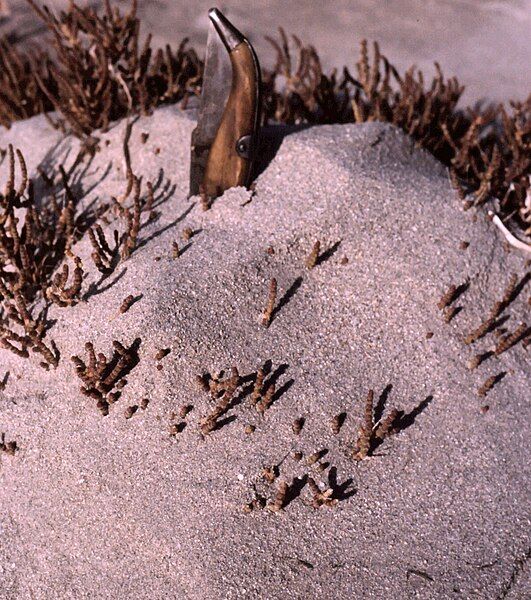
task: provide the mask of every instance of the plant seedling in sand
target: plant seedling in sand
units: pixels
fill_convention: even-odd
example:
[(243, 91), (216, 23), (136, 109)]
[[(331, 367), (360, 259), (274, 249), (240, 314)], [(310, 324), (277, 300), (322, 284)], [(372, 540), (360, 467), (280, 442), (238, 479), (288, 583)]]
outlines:
[(365, 405), (364, 421), (360, 428), (357, 441), (353, 450), (353, 455), (354, 459), (359, 461), (371, 456), (377, 446), (385, 440), (389, 436), (397, 431), (396, 427), (400, 414), (399, 410), (393, 409), (386, 418), (375, 424), (374, 421), (374, 390), (369, 390), (366, 400)]
[(266, 507), (269, 510), (273, 512), (278, 512), (282, 510), (285, 506), (289, 489), (289, 486), (287, 482), (282, 480), (279, 483), (277, 487), (277, 491), (273, 502), (268, 503)]
[(313, 269), (317, 264), (319, 259), (320, 247), (320, 242), (321, 241), (317, 240), (314, 245), (311, 252), (306, 261), (306, 265), (309, 270)]
[(478, 396), (485, 397), (490, 390), (500, 381), (504, 378), (506, 374), (504, 371), (495, 375), (488, 377), (478, 389)]
[(333, 491), (330, 487), (322, 491), (318, 485), (312, 477), (308, 477), (307, 481), (312, 495), (312, 499), (311, 504), (315, 509), (325, 506), (332, 507), (338, 505), (338, 499), (333, 498)]
[(122, 302), (119, 309), (119, 313), (122, 314), (126, 313), (136, 300), (136, 299), (134, 295), (128, 295)]
[(262, 325), (267, 328), (270, 325), (275, 306), (277, 295), (277, 281), (275, 277), (270, 280), (269, 289), (267, 303), (263, 313), (262, 321)]
[[(214, 395), (218, 397), (217, 402), (212, 411), (200, 420), (200, 430), (203, 435), (209, 434), (220, 426), (220, 418), (225, 415), (230, 408), (235, 393), (241, 382), (241, 379), (237, 368), (232, 366), (230, 379), (216, 383)], [(204, 385), (208, 385), (203, 377), (200, 377)]]
[(18, 449), (17, 443), (13, 440), (6, 443), (5, 437), (5, 433), (0, 434), (0, 451), (5, 453), (9, 455), (14, 455)]
[(93, 344), (89, 341), (85, 345), (85, 351), (87, 355), (87, 362), (83, 361), (78, 355), (70, 357), (75, 367), (76, 373), (83, 383), (80, 389), (83, 394), (97, 401), (97, 407), (104, 416), (109, 413), (109, 405), (114, 403), (118, 398), (120, 393), (112, 389), (119, 389), (118, 384), (126, 374), (130, 372), (138, 363), (138, 349), (141, 339), (137, 339), (128, 349), (117, 341), (113, 341), (113, 353), (109, 359), (102, 353), (96, 354)]

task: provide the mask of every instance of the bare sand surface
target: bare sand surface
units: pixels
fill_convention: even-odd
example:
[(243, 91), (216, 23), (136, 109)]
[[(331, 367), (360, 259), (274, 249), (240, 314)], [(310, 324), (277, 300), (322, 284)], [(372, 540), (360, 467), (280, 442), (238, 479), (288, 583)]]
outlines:
[[(0, 596), (6, 600), (87, 598), (296, 599), (331, 598), (527, 598), (529, 591), (529, 404), (529, 355), (521, 344), (469, 371), (465, 361), (496, 343), (494, 332), (468, 348), (462, 340), (501, 296), (511, 273), (526, 274), (525, 257), (505, 251), (497, 232), (482, 212), (463, 212), (449, 184), (445, 169), (398, 130), (384, 124), (315, 127), (286, 136), (273, 160), (259, 177), (254, 197), (244, 189), (230, 190), (206, 213), (187, 194), (190, 135), (194, 121), (171, 106), (136, 121), (130, 143), (134, 172), (155, 183), (158, 220), (142, 228), (140, 246), (106, 283), (73, 308), (52, 308), (49, 317), (57, 321), (49, 333), (63, 355), (58, 369), (45, 372), (34, 358), (26, 361), (0, 350), (1, 369), (10, 373), (6, 388), (0, 395), (0, 431), (20, 446), (14, 456), (0, 454)], [(227, 415), (229, 422), (202, 439), (198, 422), (213, 408), (210, 398), (196, 386), (195, 375), (237, 367), (245, 378), (270, 359), (278, 393), (262, 419), (244, 394)], [(139, 363), (129, 374), (121, 397), (105, 418), (82, 393), (69, 356), (82, 354), (86, 340), (108, 355), (113, 339), (128, 344), (140, 336)], [(78, 141), (61, 137), (39, 116), (0, 134), (2, 148), (10, 141), (23, 151), (32, 174), (40, 164), (73, 163)], [(76, 179), (76, 191), (88, 202), (118, 194), (125, 188), (121, 149), (124, 122), (101, 136), (101, 151)], [(375, 390), (378, 407), (403, 409), (408, 416), (401, 431), (384, 442), (372, 457), (357, 463), (351, 456), (369, 387)], [(252, 485), (271, 502), (279, 483), (267, 484), (261, 477), (262, 468), (279, 464), (280, 478), (292, 484), (292, 498), (283, 511), (242, 511), (253, 497)], [(436, 303), (449, 286), (471, 282), (456, 304), (463, 308), (448, 325)], [(335, 491), (336, 507), (311, 508), (306, 474)], [(281, 306), (267, 330), (260, 323), (270, 280), (277, 277)], [(529, 284), (506, 311), (508, 330), (528, 316)], [(98, 279), (89, 259), (90, 248), (86, 239), (74, 247), (88, 270), (85, 291)], [(184, 403), (194, 405), (182, 433), (168, 435), (175, 414)], [(196, 231), (179, 259), (171, 259), (171, 245), (187, 226)], [(311, 271), (304, 264), (317, 238), (328, 256)], [(476, 393), (485, 378), (503, 372), (506, 376), (482, 399)], [(306, 463), (309, 455), (327, 449), (324, 472)], [(330, 420), (344, 410), (348, 415), (339, 435), (332, 434)], [(117, 310), (128, 294), (143, 295), (124, 315)], [(125, 410), (145, 397), (150, 404), (126, 420)], [(305, 417), (300, 435), (293, 434), (292, 421)], [(161, 361), (154, 358), (160, 348), (172, 349)], [(6, 162), (0, 166), (0, 182), (6, 179)], [(295, 450), (305, 453), (301, 462), (293, 459)], [(257, 426), (253, 435), (243, 431), (248, 424)]]
[[(391, 2), (376, 0), (330, 0), (324, 3), (313, 0), (298, 0), (294, 3), (283, 0), (224, 0), (218, 4), (251, 39), (264, 65), (272, 65), (275, 54), (263, 36), (275, 34), (280, 25), (288, 32), (296, 34), (306, 43), (313, 44), (319, 52), (326, 69), (345, 65), (354, 70), (357, 59), (360, 40), (378, 41), (387, 57), (403, 71), (414, 63), (427, 74), (434, 74), (433, 63), (438, 60), (447, 76), (457, 76), (466, 89), (463, 98), (465, 104), (484, 99), (491, 101), (524, 100), (531, 91), (531, 75), (528, 67), (531, 55), (531, 0), (399, 0)], [(187, 36), (202, 55), (208, 25), (207, 10), (216, 3), (211, 0), (139, 0), (138, 5), (144, 34), (153, 32), (155, 45), (177, 44)], [(12, 16), (0, 24), (0, 32), (14, 34), (25, 42), (37, 37), (44, 31), (24, 0), (8, 0)], [(66, 6), (67, 0), (50, 0), (44, 3), (56, 9)], [(123, 0), (117, 3), (125, 9), (130, 0)]]

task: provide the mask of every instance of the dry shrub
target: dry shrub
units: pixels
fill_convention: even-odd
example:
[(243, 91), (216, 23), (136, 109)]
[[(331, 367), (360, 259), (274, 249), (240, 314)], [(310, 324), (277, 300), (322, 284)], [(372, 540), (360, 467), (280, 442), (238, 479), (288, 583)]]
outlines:
[[(61, 166), (62, 184), (58, 187), (47, 177), (50, 187), (49, 194), (43, 193), (36, 197), (32, 180), (28, 179), (27, 169), (22, 155), (17, 149), (16, 154), (21, 176), (16, 176), (16, 163), (13, 148), (9, 146), (7, 152), (9, 167), (8, 180), (0, 197), (0, 345), (20, 356), (28, 357), (28, 350), (38, 352), (44, 357), (43, 366), (57, 366), (58, 352), (44, 345), (47, 328), (46, 315), (48, 303), (53, 302), (62, 306), (71, 306), (80, 299), (83, 271), (81, 262), (71, 251), (71, 247), (85, 232), (92, 218), (85, 212), (78, 210), (78, 203), (68, 185), (68, 176)], [(70, 283), (67, 257), (74, 261), (75, 267)], [(55, 271), (62, 265), (62, 271), (54, 275)]]
[[(265, 75), (266, 97), (265, 104), (266, 118), (287, 123), (336, 123), (378, 121), (390, 122), (403, 130), (450, 168), (454, 181), (459, 181), (466, 191), (473, 193), (474, 204), (481, 205), (492, 196), (500, 199), (500, 210), (505, 215), (513, 215), (527, 234), (531, 234), (531, 208), (525, 204), (531, 165), (531, 95), (523, 102), (510, 102), (509, 108), (502, 105), (459, 110), (457, 104), (464, 89), (455, 78), (445, 79), (439, 65), (435, 62), (436, 76), (427, 85), (421, 72), (412, 67), (402, 76), (381, 52), (376, 42), (370, 60), (366, 40), (362, 40), (356, 78), (345, 68), (340, 78), (335, 70), (329, 75), (323, 74), (318, 56), (313, 46), (304, 46), (297, 37), (292, 37), (298, 56), (294, 60), (285, 33), (280, 29), (281, 44), (269, 38), (278, 55), (274, 71)], [(277, 89), (276, 78), (281, 75), (285, 81), (283, 89)]]
[[(202, 65), (194, 51), (186, 47), (187, 39), (174, 51), (168, 46), (153, 53), (150, 35), (140, 46), (139, 34), (140, 22), (136, 15), (136, 1), (132, 2), (129, 11), (123, 15), (106, 0), (103, 15), (91, 6), (81, 8), (72, 2), (66, 11), (55, 14), (31, 0), (26, 0), (42, 20), (51, 34), (50, 47), (38, 56), (19, 52), (4, 41), (0, 59), (6, 64), (16, 64), (16, 70), (11, 74), (2, 72), (2, 89), (10, 89), (10, 95), (0, 98), (0, 113), (5, 121), (23, 118), (52, 107), (59, 112), (74, 133), (81, 136), (88, 134), (95, 129), (106, 129), (110, 121), (121, 118), (134, 108), (144, 114), (152, 108), (166, 102), (176, 102), (198, 93), (201, 79)], [(7, 100), (19, 99), (25, 88), (18, 82), (21, 74), (26, 76), (28, 114), (17, 115)]]
[(53, 106), (47, 99), (38, 83), (39, 77), (49, 88), (52, 84), (46, 74), (48, 64), (50, 60), (46, 53), (33, 51), (26, 53), (9, 43), (7, 39), (2, 39), (0, 43), (0, 124), (6, 127), (10, 126), (12, 122), (30, 117), (43, 112), (52, 110)]
[[(97, 407), (105, 417), (109, 412), (109, 406), (118, 400), (120, 396), (120, 390), (127, 381), (123, 379), (139, 362), (138, 350), (142, 340), (138, 337), (128, 348), (117, 340), (113, 340), (113, 351), (108, 359), (102, 352), (96, 353), (94, 346), (90, 341), (85, 344), (85, 350), (87, 357), (85, 361), (75, 354), (71, 359), (74, 364), (77, 375), (83, 383), (80, 390), (84, 395), (97, 401)], [(131, 407), (133, 411), (125, 418), (130, 418), (136, 409)]]

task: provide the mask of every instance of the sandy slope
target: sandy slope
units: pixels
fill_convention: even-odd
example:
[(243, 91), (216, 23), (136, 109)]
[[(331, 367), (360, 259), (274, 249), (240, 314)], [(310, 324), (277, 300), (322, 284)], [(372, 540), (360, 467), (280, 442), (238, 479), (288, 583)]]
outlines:
[[(133, 168), (157, 183), (160, 219), (142, 230), (140, 248), (118, 269), (110, 287), (72, 308), (51, 310), (50, 318), (58, 320), (50, 332), (64, 357), (56, 371), (45, 372), (33, 361), (21, 361), (1, 351), (2, 368), (11, 372), (6, 391), (0, 394), (0, 429), (21, 446), (16, 456), (0, 456), (0, 586), (2, 598), (270, 598), (524, 598), (530, 577), (523, 557), (529, 549), (529, 467), (524, 458), (529, 441), (529, 357), (520, 345), (469, 373), (464, 363), (475, 351), (493, 346), (492, 334), (471, 349), (463, 346), (462, 336), (481, 321), (493, 301), (501, 297), (510, 273), (525, 274), (524, 258), (504, 251), (496, 231), (482, 214), (463, 213), (448, 183), (444, 168), (397, 130), (383, 124), (315, 127), (286, 137), (271, 165), (259, 176), (256, 197), (241, 189), (231, 190), (206, 213), (186, 198), (189, 136), (194, 122), (171, 107), (136, 122), (132, 137)], [(209, 398), (195, 386), (195, 374), (238, 366), (243, 375), (252, 374), (265, 361), (271, 359), (281, 393), (262, 420), (246, 398), (227, 415), (236, 418), (202, 440), (197, 421), (209, 411)], [(80, 392), (69, 355), (81, 353), (86, 340), (108, 354), (113, 338), (128, 343), (141, 336), (140, 361), (130, 375), (122, 397), (106, 418)], [(278, 515), (263, 510), (244, 515), (253, 482), (271, 500), (275, 488), (260, 481), (260, 468), (277, 463), (287, 482), (311, 472), (320, 483), (333, 486), (342, 499), (335, 508), (311, 509), (308, 486)], [(373, 387), (380, 404), (405, 410), (413, 423), (381, 446), (376, 456), (358, 464), (348, 454), (363, 412), (363, 397)], [(22, 149), (33, 172), (40, 162), (74, 159), (76, 141), (59, 139), (39, 117), (1, 134), (0, 147), (13, 140)], [(102, 137), (102, 148), (79, 182), (88, 200), (120, 193), (124, 186), (121, 153), (123, 123)], [(271, 276), (278, 279), (280, 293), (294, 289), (267, 330), (258, 324)], [(458, 303), (464, 309), (447, 325), (435, 305), (444, 290), (467, 279), (472, 283)], [(290, 456), (298, 448), (307, 455), (325, 448), (330, 467), (321, 474)], [(195, 405), (184, 431), (174, 439), (168, 434), (170, 415), (186, 402)], [(303, 264), (316, 238), (326, 249), (340, 243), (329, 259), (309, 272)], [(198, 231), (180, 259), (171, 260), (171, 243), (187, 225)], [(529, 287), (509, 307), (507, 327), (513, 329), (524, 316)], [(477, 397), (477, 388), (490, 374), (508, 373), (484, 400)], [(349, 415), (339, 435), (332, 436), (329, 419), (344, 409)], [(116, 316), (121, 300), (130, 293), (144, 295), (125, 315)], [(149, 397), (149, 407), (126, 421), (125, 408)], [(153, 355), (161, 347), (172, 348), (159, 372)], [(292, 434), (291, 421), (303, 415), (307, 421), (299, 437)], [(75, 248), (89, 266), (89, 247), (83, 242)], [(256, 424), (255, 434), (245, 435), (244, 425)], [(150, 132), (147, 144), (140, 143), (141, 132)], [(463, 240), (472, 242), (466, 251), (458, 247)], [(90, 271), (85, 286), (97, 279)]]

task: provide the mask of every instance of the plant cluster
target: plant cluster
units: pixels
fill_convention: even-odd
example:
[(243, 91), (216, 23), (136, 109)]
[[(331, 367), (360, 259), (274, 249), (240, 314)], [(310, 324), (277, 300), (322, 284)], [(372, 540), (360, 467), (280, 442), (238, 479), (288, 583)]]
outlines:
[[(473, 330), (466, 335), (463, 340), (464, 344), (471, 345), (495, 330), (498, 340), (492, 348), (475, 354), (468, 360), (467, 365), (468, 370), (476, 370), (483, 362), (492, 357), (498, 357), (521, 342), (525, 350), (531, 332), (531, 328), (524, 322), (520, 323), (512, 332), (507, 333), (506, 329), (500, 328), (500, 325), (510, 317), (503, 314), (510, 305), (522, 291), (531, 278), (530, 273), (526, 273), (520, 280), (516, 274), (512, 274), (504, 291), (502, 299), (494, 302), (486, 318)], [(489, 389), (502, 378), (494, 378)]]
[[(72, 169), (67, 173), (62, 165), (58, 166), (59, 178), (40, 169), (39, 176), (45, 185), (44, 190), (36, 195), (34, 181), (29, 178), (25, 161), (21, 152), (9, 145), (3, 157), (8, 161), (8, 178), (0, 199), (0, 346), (21, 357), (28, 358), (31, 352), (40, 354), (42, 368), (56, 367), (61, 356), (53, 341), (47, 342), (46, 338), (49, 327), (47, 313), (51, 303), (61, 307), (72, 307), (82, 299), (85, 271), (81, 259), (73, 253), (72, 248), (87, 233), (93, 248), (91, 258), (104, 279), (112, 273), (120, 261), (126, 260), (138, 246), (142, 211), (152, 214), (153, 190), (149, 183), (147, 198), (141, 198), (140, 180), (131, 173), (128, 179), (127, 189), (120, 202), (114, 198), (108, 203), (81, 208), (80, 198), (73, 191), (71, 181), (87, 154), (87, 146), (82, 147)], [(114, 247), (110, 245), (101, 226), (96, 220), (100, 218), (108, 223), (113, 213), (121, 224), (114, 232)], [(21, 176), (17, 177), (17, 164)]]
[[(389, 122), (403, 130), (450, 168), (451, 180), (463, 199), (468, 191), (473, 195), (465, 207), (484, 204), (491, 196), (500, 199), (500, 210), (504, 215), (516, 218), (526, 234), (531, 235), (531, 211), (525, 199), (530, 186), (529, 175), (531, 168), (531, 94), (524, 102), (510, 102), (509, 108), (502, 105), (459, 110), (458, 103), (464, 89), (455, 78), (445, 79), (440, 66), (435, 62), (436, 76), (427, 84), (421, 72), (412, 67), (401, 75), (381, 52), (377, 43), (373, 43), (373, 56), (371, 61), (366, 40), (362, 40), (359, 59), (354, 77), (346, 67), (340, 77), (335, 69), (328, 75), (323, 73), (318, 54), (312, 46), (305, 46), (297, 37), (292, 36), (298, 57), (292, 55), (287, 35), (280, 28), (280, 42), (268, 37), (276, 50), (277, 60), (274, 71), (265, 75), (266, 118), (283, 123), (337, 123), (379, 121)], [(280, 90), (275, 83), (279, 75), (287, 82)]]
[[(200, 419), (200, 430), (202, 434), (206, 435), (220, 428), (236, 417), (226, 417), (227, 413), (249, 396), (249, 404), (262, 418), (275, 401), (290, 384), (290, 381), (277, 391), (276, 386), (276, 380), (283, 371), (283, 367), (279, 367), (276, 372), (271, 373), (271, 364), (268, 360), (256, 373), (241, 377), (237, 367), (233, 366), (228, 377), (224, 377), (223, 372), (216, 376), (206, 373), (196, 376), (196, 380), (199, 387), (208, 394), (215, 404), (208, 414)], [(255, 426), (247, 425), (245, 430), (249, 434), (255, 431)]]
[[(80, 389), (84, 395), (97, 401), (97, 407), (105, 417), (109, 412), (109, 406), (117, 401), (126, 382), (123, 378), (139, 363), (138, 350), (140, 343), (140, 339), (136, 339), (130, 347), (126, 347), (117, 340), (113, 340), (113, 352), (109, 359), (102, 353), (96, 353), (94, 346), (90, 341), (85, 344), (85, 351), (88, 359), (83, 360), (77, 355), (72, 356), (71, 359), (75, 367), (76, 373), (83, 383)], [(136, 409), (130, 414), (127, 418), (133, 415)]]
[(392, 434), (398, 431), (399, 422), (401, 414), (397, 409), (392, 409), (387, 417), (379, 421), (378, 423), (374, 423), (374, 390), (369, 390), (366, 400), (364, 418), (363, 422), (359, 429), (357, 440), (353, 450), (353, 457), (359, 461), (371, 456), (375, 449), (388, 437)]
[(52, 109), (58, 111), (70, 130), (81, 136), (89, 134), (95, 129), (106, 129), (111, 121), (122, 118), (134, 109), (145, 115), (150, 109), (163, 103), (179, 101), (198, 93), (202, 69), (202, 65), (193, 50), (188, 48), (186, 39), (175, 51), (168, 46), (155, 52), (151, 47), (151, 35), (141, 44), (139, 36), (140, 23), (136, 14), (137, 4), (134, 0), (128, 12), (123, 14), (107, 0), (102, 13), (92, 6), (81, 7), (71, 2), (66, 10), (56, 15), (33, 0), (26, 0), (50, 32), (50, 44), (44, 50), (24, 52), (12, 47), (5, 39), (0, 48), (0, 61), (3, 95), (0, 104), (0, 122), (6, 125), (14, 120)]
[[(7, 151), (9, 174), (7, 183), (0, 197), (0, 345), (21, 357), (28, 357), (30, 351), (39, 353), (42, 357), (41, 365), (45, 368), (58, 366), (59, 353), (52, 341), (48, 346), (44, 341), (47, 327), (46, 314), (48, 303), (52, 302), (62, 306), (70, 306), (79, 300), (83, 275), (81, 260), (70, 252), (72, 246), (85, 227), (85, 214), (78, 215), (76, 203), (68, 185), (66, 175), (63, 169), (63, 188), (60, 194), (53, 192), (47, 198), (35, 198), (33, 183), (28, 178), (25, 162), (20, 150), (16, 151), (21, 177), (19, 184), (15, 186), (15, 154), (10, 144)], [(69, 275), (68, 256), (74, 261), (75, 267), (72, 279), (68, 284)], [(63, 263), (62, 271), (53, 275), (57, 267)]]

